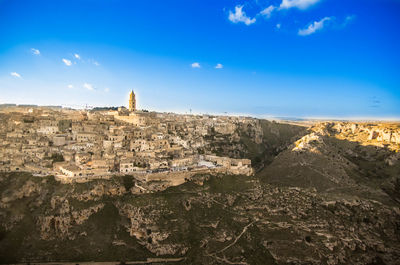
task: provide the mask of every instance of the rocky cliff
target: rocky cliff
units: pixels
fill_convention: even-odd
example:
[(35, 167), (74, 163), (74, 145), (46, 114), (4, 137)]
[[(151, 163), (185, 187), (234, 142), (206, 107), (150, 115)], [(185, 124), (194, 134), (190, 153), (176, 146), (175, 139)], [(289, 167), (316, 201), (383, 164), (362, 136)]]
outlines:
[(150, 193), (139, 193), (135, 179), (128, 176), (82, 183), (61, 184), (50, 177), (35, 177), (26, 173), (0, 173), (0, 259), (1, 263), (49, 261), (62, 261), (81, 262), (85, 261), (144, 262), (157, 261), (166, 264), (397, 264), (400, 257), (400, 195), (400, 167), (397, 143), (370, 139), (370, 133), (358, 125), (340, 123), (321, 123), (309, 128), (260, 121), (242, 128), (236, 132), (244, 155), (258, 160), (261, 169), (255, 176), (203, 175), (194, 175), (188, 183)]

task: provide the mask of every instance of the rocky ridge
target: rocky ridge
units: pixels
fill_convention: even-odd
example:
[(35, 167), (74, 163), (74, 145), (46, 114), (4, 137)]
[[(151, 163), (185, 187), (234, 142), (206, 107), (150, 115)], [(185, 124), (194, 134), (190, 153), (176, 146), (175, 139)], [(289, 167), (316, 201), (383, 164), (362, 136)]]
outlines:
[[(400, 258), (400, 226), (399, 193), (400, 189), (398, 153), (396, 143), (382, 145), (377, 139), (368, 139), (370, 134), (365, 131), (353, 131), (353, 124), (322, 123), (310, 128), (306, 133), (302, 129), (296, 136), (290, 133), (281, 140), (288, 128), (270, 127), (270, 123), (248, 125), (248, 131), (240, 131), (242, 142), (247, 154), (260, 158), (263, 169), (254, 176), (224, 176), (196, 175), (184, 184), (155, 192), (139, 193), (138, 189), (144, 185), (128, 177), (117, 177), (111, 180), (98, 180), (86, 183), (61, 184), (50, 177), (36, 177), (23, 173), (1, 173), (0, 178), (1, 203), (0, 208), (0, 260), (5, 263), (16, 262), (55, 261), (136, 261), (159, 258), (173, 258), (184, 264), (396, 264)], [(261, 152), (252, 145), (261, 134), (263, 141), (257, 146), (270, 147), (273, 151)]]

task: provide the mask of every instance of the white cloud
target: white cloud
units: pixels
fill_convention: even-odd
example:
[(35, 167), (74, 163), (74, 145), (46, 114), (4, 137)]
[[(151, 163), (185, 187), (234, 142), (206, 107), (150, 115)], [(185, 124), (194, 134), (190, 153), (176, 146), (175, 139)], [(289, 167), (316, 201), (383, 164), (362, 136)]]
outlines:
[(279, 29), (281, 28), (281, 24), (277, 23), (279, 24), (276, 24), (276, 28)]
[(222, 69), (223, 67), (223, 65), (219, 63), (215, 66), (215, 69)]
[(109, 92), (110, 90), (107, 86), (104, 90), (104, 92)]
[(70, 83), (67, 87), (70, 89), (72, 89), (74, 86), (71, 84)]
[(197, 62), (195, 62), (191, 64), (191, 67), (194, 68), (201, 68), (200, 64)]
[(11, 72), (10, 75), (18, 78), (21, 78), (21, 75), (19, 73), (15, 72)]
[(303, 29), (299, 29), (298, 34), (298, 35), (305, 36), (310, 35), (318, 31), (323, 29), (325, 25), (325, 23), (333, 19), (331, 18), (333, 17), (326, 17), (318, 21), (316, 21), (311, 24), (307, 27)]
[(93, 91), (95, 89), (93, 85), (88, 83), (84, 83), (83, 86), (85, 88), (91, 91)]
[(282, 0), (282, 2), (280, 5), (280, 9), (289, 9), (291, 8), (306, 9), (311, 6), (319, 2), (321, 0)]
[(38, 49), (32, 48), (31, 47), (31, 51), (33, 55), (40, 55), (40, 51)]
[(271, 5), (270, 6), (261, 11), (260, 14), (266, 17), (266, 18), (270, 18), (272, 13), (276, 8), (275, 6)]
[(69, 60), (64, 58), (62, 60), (66, 66), (71, 66), (72, 64), (73, 63)]
[(228, 18), (231, 22), (236, 23), (242, 22), (248, 26), (256, 22), (256, 18), (251, 18), (246, 16), (246, 13), (242, 10), (243, 8), (244, 7), (239, 5), (235, 7), (235, 12), (229, 11), (229, 16)]
[(75, 53), (74, 56), (76, 59), (80, 60), (81, 58), (79, 54)]

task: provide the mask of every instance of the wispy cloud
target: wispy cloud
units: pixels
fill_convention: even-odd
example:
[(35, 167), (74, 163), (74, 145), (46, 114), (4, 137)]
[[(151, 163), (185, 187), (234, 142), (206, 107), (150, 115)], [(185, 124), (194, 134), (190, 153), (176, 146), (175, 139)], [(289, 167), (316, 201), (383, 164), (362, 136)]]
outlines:
[[(278, 16), (288, 9), (296, 8), (301, 10), (305, 10), (323, 1), (321, 0), (275, 0), (281, 2), (271, 5), (267, 6), (263, 6), (263, 9), (252, 18), (246, 15), (243, 9), (244, 5), (236, 5), (234, 11), (229, 10), (229, 20), (234, 23), (238, 23), (241, 22), (247, 25), (250, 25), (256, 22), (256, 18), (263, 17), (267, 19), (271, 18), (272, 14)], [(301, 36), (307, 36), (315, 33), (323, 29), (328, 27), (332, 29), (341, 29), (345, 27), (353, 21), (357, 17), (354, 15), (349, 15), (343, 19), (338, 20), (335, 16), (326, 17), (318, 21), (315, 21), (309, 24), (304, 28), (297, 29), (297, 34)], [(279, 31), (282, 27), (282, 23), (276, 23), (275, 26), (276, 31)], [(258, 6), (258, 0), (255, 0)], [(289, 27), (285, 27), (286, 30)]]
[(248, 26), (256, 22), (256, 18), (251, 18), (246, 15), (246, 14), (243, 10), (243, 6), (238, 5), (238, 6), (235, 7), (235, 12), (229, 11), (229, 16), (228, 18), (231, 22), (236, 23), (242, 22)]
[(76, 59), (80, 60), (81, 58), (79, 54), (75, 53), (74, 56)]
[(348, 15), (345, 19), (343, 23), (343, 26), (346, 26), (351, 23), (356, 19), (356, 15)]
[(281, 9), (285, 9), (296, 8), (304, 10), (313, 5), (319, 2), (321, 0), (282, 0), (282, 3), (281, 3), (279, 8)]
[(64, 58), (62, 60), (66, 66), (71, 66), (72, 64), (73, 63), (69, 60)]
[(104, 90), (105, 93), (106, 91), (106, 93), (110, 91), (110, 90), (107, 86)]
[(223, 65), (219, 63), (215, 66), (215, 69), (222, 69), (223, 67)]
[(95, 90), (95, 88), (92, 84), (88, 83), (84, 83), (83, 86), (85, 88), (91, 91)]
[(270, 18), (272, 13), (276, 8), (275, 6), (271, 5), (270, 6), (261, 11), (260, 14), (267, 18)]
[(10, 75), (17, 78), (22, 78), (20, 74), (16, 72), (11, 72)]
[(40, 55), (40, 51), (38, 49), (32, 48), (31, 47), (31, 51), (33, 55)]
[(67, 87), (70, 89), (72, 89), (74, 86), (71, 84), (70, 83)]
[(298, 34), (298, 35), (303, 36), (307, 36), (312, 34), (318, 31), (323, 29), (327, 22), (332, 20), (332, 17), (325, 17), (319, 21), (315, 21), (312, 23), (307, 27), (303, 29), (299, 29)]
[(194, 68), (201, 68), (200, 64), (197, 62), (195, 62), (191, 64), (191, 67)]
[(100, 63), (97, 61), (93, 59), (88, 59), (87, 62), (91, 63), (96, 66), (100, 66)]

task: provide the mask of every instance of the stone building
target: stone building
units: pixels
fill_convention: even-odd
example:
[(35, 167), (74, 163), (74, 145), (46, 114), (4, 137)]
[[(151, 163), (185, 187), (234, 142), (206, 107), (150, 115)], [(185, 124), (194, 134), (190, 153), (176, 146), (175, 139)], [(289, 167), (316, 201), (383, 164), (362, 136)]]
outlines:
[(133, 89), (130, 94), (129, 101), (129, 111), (134, 112), (132, 111), (136, 111), (136, 103), (135, 92), (134, 94)]

